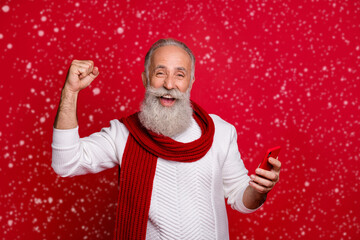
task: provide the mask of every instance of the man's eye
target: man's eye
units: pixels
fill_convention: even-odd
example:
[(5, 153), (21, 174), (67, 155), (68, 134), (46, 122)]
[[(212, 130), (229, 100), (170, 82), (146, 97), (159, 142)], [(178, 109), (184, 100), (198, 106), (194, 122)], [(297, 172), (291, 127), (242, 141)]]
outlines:
[(159, 72), (155, 74), (158, 76), (164, 75), (164, 73), (163, 72)]
[(184, 75), (182, 74), (177, 74), (178, 77), (184, 77)]

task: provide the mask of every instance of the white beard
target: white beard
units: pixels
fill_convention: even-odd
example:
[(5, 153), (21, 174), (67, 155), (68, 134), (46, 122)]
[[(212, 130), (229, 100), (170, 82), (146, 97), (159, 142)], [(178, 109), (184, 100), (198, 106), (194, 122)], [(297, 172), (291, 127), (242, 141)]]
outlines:
[[(141, 109), (139, 115), (139, 119), (143, 126), (149, 130), (162, 135), (169, 137), (173, 137), (185, 131), (190, 125), (193, 112), (190, 101), (190, 87), (184, 94), (178, 90), (174, 89), (168, 90), (164, 88), (160, 88), (156, 89), (149, 86), (146, 90), (145, 97), (141, 105)], [(170, 107), (165, 107), (161, 105), (159, 97), (163, 96), (169, 94), (176, 99), (174, 105)]]

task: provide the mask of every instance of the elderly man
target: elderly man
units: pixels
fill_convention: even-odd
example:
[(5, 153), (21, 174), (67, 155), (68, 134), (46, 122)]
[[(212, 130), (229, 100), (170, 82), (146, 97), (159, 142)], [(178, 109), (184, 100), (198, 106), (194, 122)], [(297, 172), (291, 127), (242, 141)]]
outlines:
[(269, 171), (256, 168), (256, 175), (248, 176), (238, 150), (236, 129), (216, 115), (209, 115), (197, 104), (190, 100), (190, 92), (194, 81), (195, 59), (190, 49), (183, 43), (173, 39), (161, 39), (152, 45), (145, 58), (145, 71), (141, 74), (146, 93), (139, 112), (122, 119), (110, 121), (111, 126), (84, 138), (79, 138), (76, 111), (78, 93), (85, 88), (99, 75), (99, 71), (92, 61), (73, 61), (69, 69), (66, 81), (63, 88), (57, 116), (54, 124), (53, 143), (53, 159), (52, 166), (56, 173), (64, 177), (97, 172), (120, 165), (118, 208), (114, 239), (228, 239), (228, 224), (224, 197), (232, 208), (244, 213), (251, 213), (262, 205), (268, 193), (278, 182), (281, 162), (271, 157), (269, 161), (273, 168)]

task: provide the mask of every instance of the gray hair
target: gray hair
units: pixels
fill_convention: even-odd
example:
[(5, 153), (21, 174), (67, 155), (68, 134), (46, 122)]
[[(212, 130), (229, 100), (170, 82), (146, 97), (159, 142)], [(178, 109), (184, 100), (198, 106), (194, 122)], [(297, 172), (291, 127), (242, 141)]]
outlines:
[(145, 58), (144, 66), (147, 79), (149, 79), (149, 68), (151, 64), (151, 58), (154, 51), (159, 48), (165, 46), (176, 46), (181, 48), (187, 52), (191, 59), (191, 80), (195, 79), (194, 78), (195, 70), (195, 58), (192, 52), (183, 42), (171, 38), (167, 38), (165, 39), (161, 39), (154, 43), (149, 50), (146, 55)]

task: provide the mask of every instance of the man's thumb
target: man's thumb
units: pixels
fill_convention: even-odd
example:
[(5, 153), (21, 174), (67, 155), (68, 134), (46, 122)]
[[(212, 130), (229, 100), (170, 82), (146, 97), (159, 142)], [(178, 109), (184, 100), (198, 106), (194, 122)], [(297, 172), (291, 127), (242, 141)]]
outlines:
[(99, 74), (98, 68), (96, 66), (93, 71), (87, 76), (81, 80), (82, 89), (88, 87), (91, 83)]

